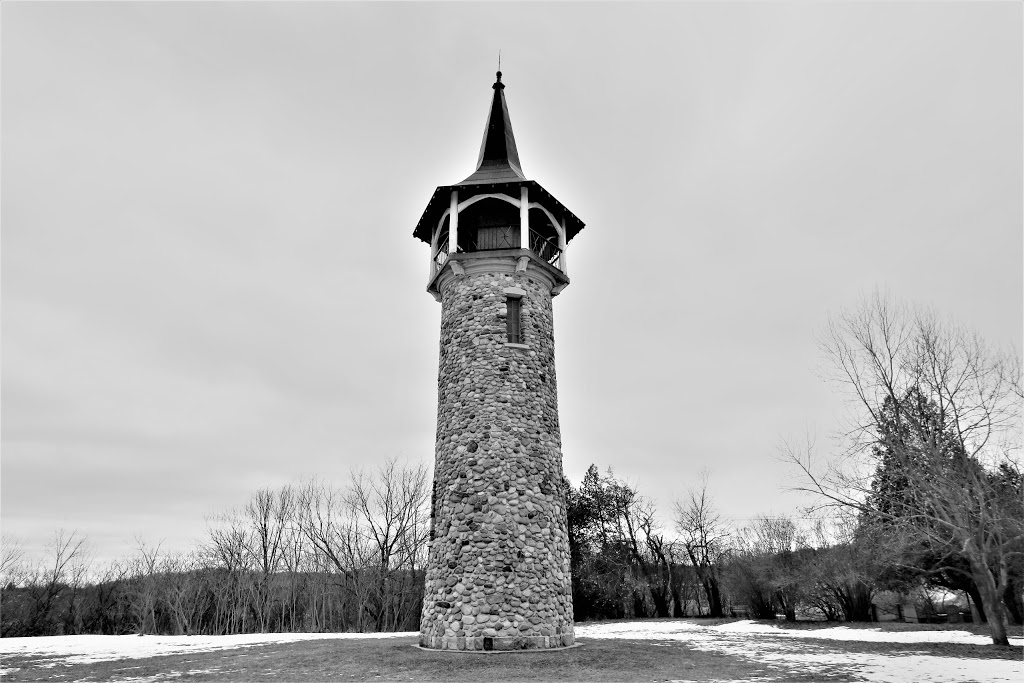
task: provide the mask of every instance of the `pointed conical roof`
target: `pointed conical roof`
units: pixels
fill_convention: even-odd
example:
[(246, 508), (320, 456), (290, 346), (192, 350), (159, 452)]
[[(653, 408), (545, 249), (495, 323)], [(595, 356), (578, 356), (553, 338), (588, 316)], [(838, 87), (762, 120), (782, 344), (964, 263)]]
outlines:
[(492, 86), (494, 93), (483, 137), (476, 171), (458, 185), (485, 183), (522, 181), (527, 179), (522, 171), (506, 101), (504, 95), (504, 85), (501, 81), (502, 74), (499, 70), (496, 75), (496, 81)]

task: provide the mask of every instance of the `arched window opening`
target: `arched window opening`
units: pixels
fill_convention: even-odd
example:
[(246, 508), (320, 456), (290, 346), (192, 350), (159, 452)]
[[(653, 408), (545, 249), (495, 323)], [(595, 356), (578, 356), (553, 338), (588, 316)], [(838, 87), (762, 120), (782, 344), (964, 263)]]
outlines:
[(501, 249), (520, 249), (520, 222), (519, 211), (517, 207), (500, 199), (489, 197), (476, 202), (466, 207), (459, 215), (458, 244), (460, 251), (468, 252)]
[(552, 224), (546, 212), (536, 208), (532, 208), (529, 213), (530, 238), (529, 243), (531, 250), (547, 263), (554, 264), (558, 259), (560, 254), (558, 232)]

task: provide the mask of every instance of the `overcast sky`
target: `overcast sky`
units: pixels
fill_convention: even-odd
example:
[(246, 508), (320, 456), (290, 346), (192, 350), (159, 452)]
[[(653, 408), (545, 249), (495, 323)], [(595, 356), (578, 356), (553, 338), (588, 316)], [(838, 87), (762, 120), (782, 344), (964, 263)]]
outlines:
[(102, 559), (131, 552), (135, 536), (183, 550), (204, 534), (206, 515), (241, 504), (254, 490), (315, 476), (342, 482), (349, 471), (394, 456), (433, 463), (440, 306), (425, 292), (429, 248), (410, 235), (435, 186), (456, 183), (474, 171), (499, 53), (522, 168), (588, 224), (569, 246), (571, 284), (554, 302), (564, 470), (575, 484), (592, 462), (635, 483), (670, 521), (671, 503), (708, 467), (712, 492), (727, 518), (794, 511), (805, 502), (785, 490), (790, 473), (774, 459), (780, 438), (810, 428), (824, 439), (837, 428), (842, 402), (817, 376), (816, 330), (878, 285), (905, 301), (933, 305), (998, 344), (1021, 348), (1022, 326), (1022, 7), (1019, 2), (538, 4), (4, 3), (2, 14), (2, 529), (37, 549), (58, 526), (83, 531)]

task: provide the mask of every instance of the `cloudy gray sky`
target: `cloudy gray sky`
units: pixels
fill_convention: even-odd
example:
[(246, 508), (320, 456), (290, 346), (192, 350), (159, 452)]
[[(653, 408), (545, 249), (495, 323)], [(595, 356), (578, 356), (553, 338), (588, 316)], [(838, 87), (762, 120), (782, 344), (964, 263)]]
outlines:
[(631, 480), (669, 516), (672, 502), (707, 467), (719, 506), (732, 519), (793, 510), (804, 502), (784, 490), (790, 473), (773, 458), (780, 438), (809, 427), (824, 437), (835, 429), (842, 402), (813, 372), (819, 361), (814, 336), (829, 316), (879, 285), (903, 300), (933, 305), (998, 343), (1020, 348), (1022, 333), (1022, 11), (1021, 3), (296, 4), (256, 3), (4, 3), (2, 10), (2, 530), (38, 548), (58, 526), (82, 530), (103, 558), (130, 552), (136, 535), (181, 550), (203, 535), (205, 515), (242, 503), (253, 490), (316, 475), (341, 481), (349, 470), (393, 456), (432, 461), (439, 307), (425, 291), (429, 249), (410, 234), (434, 187), (459, 181), (474, 169), (500, 48), (507, 100), (524, 170), (588, 223), (570, 247), (572, 285), (554, 302), (565, 470), (576, 483), (591, 462)]

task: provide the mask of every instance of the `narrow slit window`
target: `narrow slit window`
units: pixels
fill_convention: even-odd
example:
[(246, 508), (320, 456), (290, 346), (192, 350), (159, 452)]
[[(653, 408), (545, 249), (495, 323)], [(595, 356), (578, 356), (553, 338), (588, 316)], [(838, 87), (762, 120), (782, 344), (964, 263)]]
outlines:
[(522, 344), (521, 321), (521, 299), (518, 297), (509, 297), (506, 299), (507, 307), (506, 323), (508, 343), (518, 344)]

